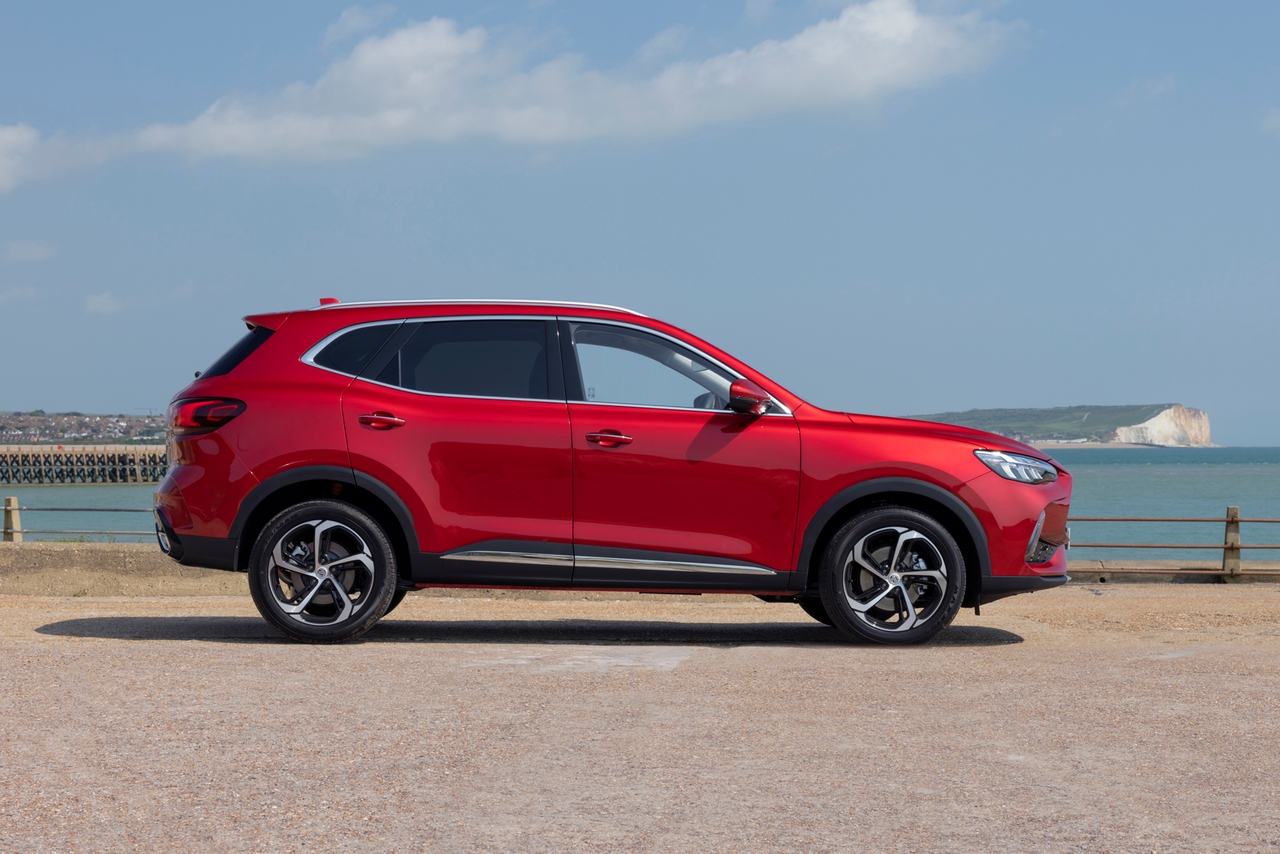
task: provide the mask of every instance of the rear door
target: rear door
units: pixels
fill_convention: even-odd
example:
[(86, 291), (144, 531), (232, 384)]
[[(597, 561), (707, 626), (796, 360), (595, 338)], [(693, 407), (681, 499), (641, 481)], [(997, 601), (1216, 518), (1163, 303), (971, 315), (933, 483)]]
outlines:
[(354, 469), (389, 485), (405, 502), (413, 518), (423, 556), (415, 570), (415, 581), (463, 584), (549, 585), (569, 583), (572, 572), (572, 490), (569, 421), (563, 390), (554, 321), (535, 317), (438, 318), (407, 322), (356, 379), (343, 397), (343, 416)]
[(561, 330), (572, 432), (574, 467), (576, 586), (592, 586), (768, 590), (784, 588), (789, 577), (799, 489), (799, 434), (795, 419), (776, 404), (773, 413), (762, 416), (739, 415), (726, 409), (729, 387), (735, 375), (706, 357), (666, 337), (630, 326), (593, 321), (562, 321)]

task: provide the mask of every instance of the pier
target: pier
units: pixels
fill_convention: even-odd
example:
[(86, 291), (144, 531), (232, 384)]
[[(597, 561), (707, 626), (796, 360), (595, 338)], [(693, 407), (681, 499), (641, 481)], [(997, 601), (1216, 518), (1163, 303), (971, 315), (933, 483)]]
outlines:
[(151, 445), (63, 445), (0, 446), (0, 485), (156, 484), (162, 480), (168, 468), (167, 449), (163, 444)]

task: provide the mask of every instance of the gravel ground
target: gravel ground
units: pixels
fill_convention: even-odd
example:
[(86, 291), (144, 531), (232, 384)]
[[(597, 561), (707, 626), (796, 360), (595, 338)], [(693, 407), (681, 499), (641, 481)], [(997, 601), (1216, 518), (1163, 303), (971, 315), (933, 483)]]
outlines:
[(361, 643), (321, 649), (278, 641), (244, 598), (0, 598), (0, 851), (774, 851), (1280, 851), (1280, 656), (1280, 585), (1081, 585), (990, 604), (979, 619), (967, 612), (932, 645), (903, 649), (848, 645), (793, 606), (732, 597), (653, 597), (616, 601), (411, 597)]

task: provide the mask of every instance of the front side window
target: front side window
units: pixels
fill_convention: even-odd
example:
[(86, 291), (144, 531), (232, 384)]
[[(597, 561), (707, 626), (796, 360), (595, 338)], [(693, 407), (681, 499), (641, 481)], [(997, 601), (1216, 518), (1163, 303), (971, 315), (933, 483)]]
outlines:
[(375, 381), (421, 392), (465, 396), (540, 399), (548, 399), (547, 323), (541, 320), (468, 320), (458, 321), (423, 322), (377, 375)]
[(582, 399), (593, 402), (648, 406), (720, 410), (727, 407), (733, 376), (690, 350), (661, 337), (629, 328), (600, 324), (570, 322), (568, 326), (580, 373)]

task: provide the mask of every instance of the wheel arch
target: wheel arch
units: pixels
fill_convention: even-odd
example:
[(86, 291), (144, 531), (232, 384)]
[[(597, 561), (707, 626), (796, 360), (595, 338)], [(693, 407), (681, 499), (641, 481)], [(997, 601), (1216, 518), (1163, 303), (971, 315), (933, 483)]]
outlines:
[(329, 466), (308, 466), (288, 470), (262, 482), (244, 499), (229, 532), (229, 537), (237, 542), (234, 564), (235, 570), (244, 571), (248, 569), (249, 557), (256, 539), (269, 520), (286, 507), (311, 499), (332, 498), (350, 503), (367, 513), (383, 526), (396, 552), (398, 573), (403, 580), (410, 577), (414, 554), (418, 553), (418, 541), (409, 510), (392, 490), (377, 480), (343, 467)]
[(959, 546), (966, 565), (966, 593), (963, 607), (972, 607), (981, 595), (983, 578), (991, 576), (991, 564), (986, 533), (971, 508), (949, 491), (934, 484), (909, 478), (880, 478), (849, 487), (830, 498), (811, 519), (806, 527), (797, 567), (797, 592), (806, 592), (816, 587), (821, 556), (831, 538), (842, 525), (858, 513), (877, 506), (894, 504), (918, 510), (934, 517), (949, 530)]

